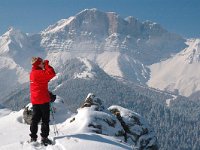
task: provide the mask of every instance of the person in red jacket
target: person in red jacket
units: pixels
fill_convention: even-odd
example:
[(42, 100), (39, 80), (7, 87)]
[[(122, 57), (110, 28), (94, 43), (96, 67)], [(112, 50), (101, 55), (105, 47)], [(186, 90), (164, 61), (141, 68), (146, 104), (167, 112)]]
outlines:
[(31, 142), (33, 142), (37, 141), (38, 122), (39, 124), (40, 120), (42, 120), (41, 129), (41, 142), (45, 144), (52, 144), (51, 140), (48, 139), (49, 131), (50, 111), (50, 97), (48, 89), (48, 83), (56, 74), (53, 68), (49, 65), (49, 61), (47, 60), (42, 61), (44, 60), (42, 58), (38, 57), (32, 57), (32, 62), (31, 60), (32, 68), (32, 69), (30, 73), (30, 94), (31, 102), (33, 106), (32, 122), (31, 123), (30, 128), (31, 134), (30, 132)]

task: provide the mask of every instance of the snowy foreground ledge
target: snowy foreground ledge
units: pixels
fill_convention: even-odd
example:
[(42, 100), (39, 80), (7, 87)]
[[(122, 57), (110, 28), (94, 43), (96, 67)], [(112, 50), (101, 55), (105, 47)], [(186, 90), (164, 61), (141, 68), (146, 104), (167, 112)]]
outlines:
[(81, 107), (77, 110), (77, 114), (72, 115), (71, 114), (69, 118), (69, 112), (67, 112), (62, 104), (60, 99), (56, 100), (55, 106), (56, 110), (55, 116), (59, 135), (55, 136), (53, 132), (53, 125), (51, 125), (51, 131), (49, 137), (54, 140), (54, 145), (45, 146), (29, 144), (25, 141), (29, 140), (29, 125), (25, 124), (23, 120), (23, 110), (17, 112), (13, 112), (5, 116), (0, 118), (0, 150), (85, 150), (83, 149), (92, 150), (121, 150), (146, 149), (157, 149), (157, 143), (155, 135), (153, 131), (145, 121), (140, 115), (122, 107), (118, 106), (112, 106), (107, 109), (105, 109), (100, 99), (95, 97), (93, 94), (89, 94)]

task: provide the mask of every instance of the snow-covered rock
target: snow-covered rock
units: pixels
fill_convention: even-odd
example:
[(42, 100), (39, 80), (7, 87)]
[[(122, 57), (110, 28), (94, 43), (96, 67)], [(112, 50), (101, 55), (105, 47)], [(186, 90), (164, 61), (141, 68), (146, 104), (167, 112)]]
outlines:
[(158, 149), (157, 140), (154, 132), (150, 126), (144, 118), (138, 114), (132, 111), (127, 109), (120, 106), (113, 105), (108, 108), (108, 110), (114, 114), (117, 118), (120, 121), (121, 125), (125, 131), (124, 137), (125, 135), (125, 141), (129, 143), (133, 143), (137, 147), (140, 149)]
[(78, 110), (77, 108), (77, 114), (71, 118), (66, 121), (66, 126), (67, 126), (76, 132), (80, 131), (85, 132), (92, 132), (105, 135), (112, 136), (117, 136), (123, 138), (124, 131), (120, 123), (115, 116), (110, 113), (109, 112), (108, 110), (104, 109), (103, 101), (95, 96), (94, 94), (90, 93), (89, 93), (87, 97), (84, 101), (84, 102)]
[(77, 110), (77, 114), (72, 117), (65, 122), (65, 127), (69, 128), (70, 130), (74, 130), (74, 132), (79, 132), (81, 131), (85, 133), (90, 132), (111, 136), (113, 136), (125, 142), (133, 145), (133, 147), (136, 147), (140, 149), (158, 149), (157, 144), (157, 140), (154, 132), (150, 126), (145, 120), (145, 119), (138, 114), (132, 111), (119, 106), (112, 106), (107, 109), (104, 109), (102, 100), (101, 100), (94, 95), (95, 94), (90, 93), (84, 101), (83, 105)]
[(92, 107), (90, 106), (94, 105), (96, 111), (103, 111), (104, 109), (104, 105), (102, 100), (96, 97), (93, 93), (89, 93), (85, 100), (84, 101), (84, 102), (81, 107), (81, 108), (88, 107)]

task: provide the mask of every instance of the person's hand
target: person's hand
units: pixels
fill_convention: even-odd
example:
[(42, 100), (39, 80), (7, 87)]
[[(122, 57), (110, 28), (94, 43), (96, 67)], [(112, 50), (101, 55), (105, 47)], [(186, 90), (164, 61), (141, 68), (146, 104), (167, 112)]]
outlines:
[(49, 61), (48, 60), (44, 60), (44, 65), (47, 66), (49, 65)]

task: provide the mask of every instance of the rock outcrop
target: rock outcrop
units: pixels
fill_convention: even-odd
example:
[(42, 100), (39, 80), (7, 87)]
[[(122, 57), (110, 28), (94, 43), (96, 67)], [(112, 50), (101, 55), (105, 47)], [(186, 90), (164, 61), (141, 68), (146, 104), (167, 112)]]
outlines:
[(97, 98), (94, 94), (90, 93), (84, 101), (84, 102), (78, 110), (77, 109), (78, 113), (69, 120), (72, 125), (77, 123), (78, 122), (83, 119), (82, 125), (85, 126), (81, 128), (84, 128), (85, 132), (94, 132), (98, 134), (102, 134), (110, 136), (113, 136), (119, 139), (123, 142), (125, 142), (132, 145), (136, 149), (145, 150), (143, 149), (153, 150), (157, 150), (158, 148), (157, 143), (157, 139), (153, 130), (144, 118), (138, 114), (133, 111), (127, 109), (120, 106), (114, 105), (116, 106), (111, 106), (107, 109), (104, 107), (103, 102), (100, 98)]

